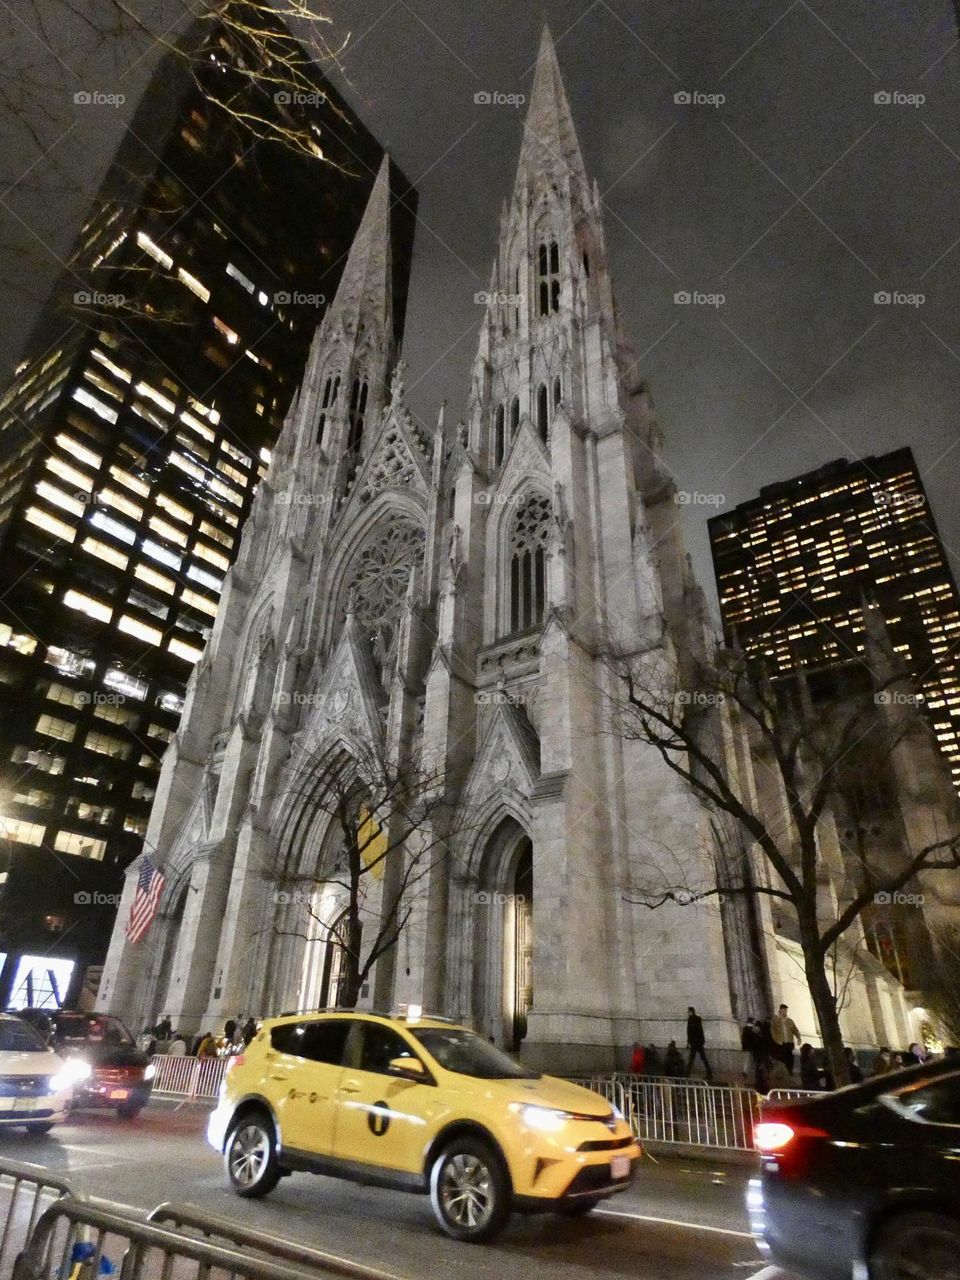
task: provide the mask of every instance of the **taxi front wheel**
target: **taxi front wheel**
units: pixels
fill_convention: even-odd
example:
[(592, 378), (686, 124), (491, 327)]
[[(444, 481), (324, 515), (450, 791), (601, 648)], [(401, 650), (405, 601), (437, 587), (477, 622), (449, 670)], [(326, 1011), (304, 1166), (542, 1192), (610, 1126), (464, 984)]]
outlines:
[(280, 1177), (273, 1128), (269, 1119), (258, 1114), (251, 1114), (242, 1118), (233, 1129), (228, 1139), (224, 1155), (227, 1177), (234, 1191), (244, 1198), (257, 1198), (267, 1195), (276, 1185)]
[(430, 1177), (431, 1202), (437, 1221), (446, 1234), (461, 1241), (477, 1243), (491, 1239), (504, 1228), (510, 1216), (512, 1195), (509, 1177), (501, 1157), (491, 1145), (478, 1138), (466, 1136), (453, 1140), (434, 1161)]

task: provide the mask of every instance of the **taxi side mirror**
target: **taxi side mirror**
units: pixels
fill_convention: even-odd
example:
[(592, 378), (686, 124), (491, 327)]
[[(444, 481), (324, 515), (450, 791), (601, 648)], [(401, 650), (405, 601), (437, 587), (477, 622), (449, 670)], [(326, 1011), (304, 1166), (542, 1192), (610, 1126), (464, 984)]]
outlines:
[(388, 1064), (387, 1071), (390, 1075), (409, 1080), (423, 1082), (427, 1079), (426, 1069), (420, 1060), (412, 1056), (408, 1057), (404, 1056), (391, 1060)]

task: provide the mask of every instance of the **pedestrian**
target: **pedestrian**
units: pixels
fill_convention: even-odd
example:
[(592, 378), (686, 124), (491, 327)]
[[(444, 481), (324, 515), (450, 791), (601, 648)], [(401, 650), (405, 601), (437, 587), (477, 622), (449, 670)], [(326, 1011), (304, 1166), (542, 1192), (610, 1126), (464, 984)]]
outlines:
[(705, 1034), (702, 1020), (692, 1005), (688, 1008), (687, 1029), (687, 1037), (688, 1059), (686, 1071), (687, 1076), (691, 1076), (694, 1059), (699, 1056), (703, 1064), (707, 1079), (712, 1079), (712, 1071), (705, 1052)]
[(249, 1045), (256, 1035), (257, 1029), (257, 1025), (255, 1019), (251, 1016), (242, 1027), (242, 1034), (244, 1045)]
[(851, 1084), (863, 1083), (863, 1072), (859, 1065), (855, 1051), (849, 1047), (845, 1047), (845, 1055), (847, 1059), (849, 1079)]
[(926, 1062), (929, 1055), (924, 1046), (917, 1042), (913, 1042), (909, 1048), (909, 1058), (913, 1058), (913, 1062), (909, 1061), (905, 1064), (909, 1066), (915, 1063), (921, 1065)]
[(675, 1040), (671, 1040), (666, 1050), (664, 1062), (664, 1072), (667, 1077), (679, 1078), (684, 1076), (684, 1070), (683, 1059)]
[(155, 1031), (156, 1039), (166, 1041), (170, 1039), (172, 1031), (172, 1024), (169, 1015), (165, 1015), (156, 1026)]
[(156, 1040), (152, 1031), (149, 1027), (145, 1027), (140, 1034), (137, 1040), (137, 1045), (141, 1052), (149, 1056), (153, 1056), (156, 1051)]
[(171, 1041), (167, 1052), (171, 1056), (185, 1056), (187, 1048), (186, 1041), (179, 1031), (172, 1033), (173, 1037)]
[(787, 1068), (788, 1072), (792, 1074), (794, 1065), (794, 1044), (800, 1044), (802, 1038), (796, 1025), (788, 1015), (788, 1006), (782, 1003), (779, 1007), (778, 1014), (771, 1019), (770, 1029), (775, 1051), (782, 1060)]
[(207, 1032), (201, 1037), (200, 1042), (197, 1048), (197, 1056), (201, 1058), (216, 1057), (218, 1053), (218, 1046), (216, 1037), (211, 1032)]
[(806, 1090), (817, 1091), (821, 1090), (821, 1071), (816, 1058), (813, 1047), (810, 1043), (806, 1042), (800, 1048), (799, 1068), (801, 1087)]
[(645, 1068), (646, 1052), (643, 1045), (638, 1042), (634, 1042), (632, 1052), (630, 1063), (630, 1074), (635, 1075), (643, 1075)]
[(741, 1046), (743, 1053), (743, 1075), (748, 1078), (755, 1069), (756, 1061), (756, 1052), (758, 1047), (759, 1031), (754, 1018), (750, 1017), (741, 1030)]
[(885, 1074), (891, 1071), (892, 1067), (892, 1061), (889, 1048), (886, 1046), (881, 1046), (874, 1059), (872, 1066), (871, 1075), (875, 1077)]

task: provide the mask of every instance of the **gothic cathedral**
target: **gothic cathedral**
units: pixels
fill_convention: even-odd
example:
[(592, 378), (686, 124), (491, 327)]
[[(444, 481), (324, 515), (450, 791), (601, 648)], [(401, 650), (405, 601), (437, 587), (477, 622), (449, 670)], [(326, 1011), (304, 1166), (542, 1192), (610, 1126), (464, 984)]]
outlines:
[[(543, 33), (512, 197), (505, 207), (464, 421), (424, 432), (405, 405), (404, 367), (392, 345), (389, 161), (380, 171), (336, 296), (316, 333), (305, 374), (252, 509), (207, 650), (194, 672), (179, 732), (166, 753), (145, 847), (166, 878), (160, 912), (144, 941), (131, 945), (123, 934), (139, 868), (130, 870), (100, 990), (99, 1004), (140, 1025), (167, 1013), (184, 1031), (220, 1025), (226, 1018), (337, 1004), (343, 885), (325, 871), (332, 843), (329, 816), (312, 808), (298, 778), (327, 757), (384, 757), (398, 768), (439, 770), (454, 813), (442, 854), (420, 880), (399, 942), (378, 959), (360, 993), (360, 1007), (386, 1009), (408, 1001), (467, 1022), (534, 1065), (558, 1072), (607, 1068), (632, 1040), (682, 1043), (687, 1005), (696, 1004), (713, 1045), (737, 1045), (734, 1008), (752, 995), (748, 959), (716, 908), (669, 904), (655, 912), (630, 904), (628, 886), (659, 860), (707, 847), (703, 815), (678, 778), (650, 751), (611, 732), (609, 676), (597, 654), (613, 639), (671, 678), (680, 655), (703, 640), (703, 609), (683, 545), (674, 482), (660, 458), (660, 435), (635, 357), (619, 331), (597, 188), (587, 177), (549, 32)], [(275, 891), (288, 875), (317, 888), (308, 928), (297, 924), (298, 895)], [(376, 914), (379, 880), (365, 897), (364, 911)]]

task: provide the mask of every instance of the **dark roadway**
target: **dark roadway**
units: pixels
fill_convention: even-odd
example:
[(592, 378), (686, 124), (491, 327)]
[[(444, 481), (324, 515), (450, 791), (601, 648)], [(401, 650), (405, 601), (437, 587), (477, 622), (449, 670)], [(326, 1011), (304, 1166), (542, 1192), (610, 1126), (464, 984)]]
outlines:
[(242, 1201), (225, 1188), (220, 1158), (204, 1142), (205, 1109), (154, 1102), (135, 1122), (124, 1121), (110, 1113), (81, 1115), (42, 1138), (11, 1130), (0, 1131), (0, 1158), (36, 1162), (69, 1178), (75, 1190), (150, 1209), (163, 1200), (187, 1201), (211, 1213), (344, 1255), (410, 1278), (468, 1275), (474, 1280), (577, 1280), (628, 1277), (662, 1280), (790, 1280), (780, 1271), (764, 1266), (748, 1233), (743, 1198), (748, 1168), (674, 1157), (642, 1161), (633, 1189), (614, 1198), (587, 1219), (572, 1222), (555, 1216), (515, 1217), (504, 1235), (488, 1246), (462, 1245), (445, 1238), (434, 1224), (428, 1199), (302, 1174), (284, 1180), (265, 1201)]

